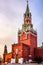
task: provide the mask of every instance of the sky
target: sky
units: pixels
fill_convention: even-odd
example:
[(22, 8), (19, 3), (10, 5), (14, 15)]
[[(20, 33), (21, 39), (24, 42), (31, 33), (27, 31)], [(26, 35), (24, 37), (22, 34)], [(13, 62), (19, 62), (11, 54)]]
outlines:
[[(24, 21), (24, 14), (26, 9), (27, 1), (26, 3), (27, 0), (5, 0), (0, 0), (0, 53), (1, 57), (4, 51), (4, 47), (6, 43), (8, 51), (9, 52), (11, 52), (11, 48), (12, 46), (11, 45), (18, 42), (18, 37), (16, 36), (18, 36), (17, 33), (18, 29), (20, 28), (21, 30), (21, 27)], [(29, 3), (28, 1), (30, 11), (32, 15), (32, 22), (35, 30), (37, 30), (37, 37), (38, 35), (37, 40), (38, 46), (41, 46), (43, 41), (43, 0), (28, 0), (29, 1)]]

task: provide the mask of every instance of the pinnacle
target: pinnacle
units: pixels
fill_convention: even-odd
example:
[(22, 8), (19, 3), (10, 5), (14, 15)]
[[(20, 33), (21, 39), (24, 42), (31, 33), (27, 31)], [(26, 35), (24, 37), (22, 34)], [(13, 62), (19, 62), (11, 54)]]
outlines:
[(27, 14), (25, 15), (29, 14), (29, 11), (28, 0), (27, 1), (27, 5), (25, 14)]

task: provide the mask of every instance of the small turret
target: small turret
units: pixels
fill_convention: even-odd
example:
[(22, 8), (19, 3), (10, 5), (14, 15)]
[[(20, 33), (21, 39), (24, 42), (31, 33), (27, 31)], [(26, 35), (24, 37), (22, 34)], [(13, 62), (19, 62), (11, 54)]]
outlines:
[(4, 54), (7, 54), (7, 46), (5, 44), (4, 50)]

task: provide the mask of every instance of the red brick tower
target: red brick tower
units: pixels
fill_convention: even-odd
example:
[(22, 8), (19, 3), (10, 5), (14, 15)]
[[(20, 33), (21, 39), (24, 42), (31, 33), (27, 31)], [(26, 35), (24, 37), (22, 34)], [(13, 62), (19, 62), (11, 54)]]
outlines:
[(19, 44), (22, 43), (27, 45), (30, 46), (30, 55), (32, 55), (32, 60), (34, 57), (34, 49), (37, 48), (37, 33), (33, 28), (32, 20), (30, 11), (28, 6), (28, 2), (27, 0), (27, 5), (26, 12), (24, 14), (24, 24), (22, 26), (22, 30), (18, 30), (18, 42)]

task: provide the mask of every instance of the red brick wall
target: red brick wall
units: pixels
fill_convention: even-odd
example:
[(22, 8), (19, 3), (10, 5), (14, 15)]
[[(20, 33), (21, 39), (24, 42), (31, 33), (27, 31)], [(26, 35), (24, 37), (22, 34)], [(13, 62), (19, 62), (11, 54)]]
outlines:
[(23, 44), (22, 48), (23, 50), (23, 55), (24, 61), (30, 60), (29, 59), (30, 51), (30, 47), (27, 45)]
[(34, 49), (37, 48), (37, 34), (36, 36), (31, 34), (30, 39), (31, 39), (30, 46), (30, 55), (32, 55), (32, 56), (33, 61), (35, 56), (34, 53)]
[(30, 54), (32, 55), (32, 59), (34, 59), (34, 49), (37, 48), (37, 35), (31, 32), (29, 33), (30, 32), (26, 33), (28, 34), (24, 33), (19, 37), (18, 37), (21, 43), (23, 43), (29, 46), (30, 46)]
[(21, 43), (23, 44), (17, 45), (19, 44), (11, 46), (13, 47), (13, 50), (12, 50), (15, 56), (16, 55), (15, 52), (16, 54), (16, 49), (18, 49), (18, 58), (19, 58), (23, 57), (25, 61), (29, 59), (30, 58), (28, 58), (30, 53), (30, 49), (28, 45)]
[(20, 37), (18, 36), (20, 42), (26, 44), (26, 45), (30, 45), (30, 34), (23, 33)]
[(7, 61), (8, 62), (12, 57), (12, 53), (8, 53), (4, 55), (3, 54), (3, 63), (4, 61), (4, 57), (5, 55), (5, 63)]
[(22, 57), (22, 44), (18, 45), (20, 44), (15, 44), (11, 47), (13, 48), (12, 51), (13, 55), (16, 55), (16, 49), (18, 49), (18, 58)]
[(43, 61), (43, 48), (39, 48), (35, 49), (35, 57), (38, 56), (40, 56), (42, 59)]
[[(26, 34), (28, 33), (22, 33), (19, 37), (18, 35), (19, 42), (29, 45), (31, 45), (32, 42), (33, 47), (37, 47), (37, 35), (35, 35), (35, 34), (31, 32), (31, 33)], [(32, 34), (33, 34), (33, 35), (32, 36)], [(34, 44), (34, 45), (33, 46), (33, 44)]]

